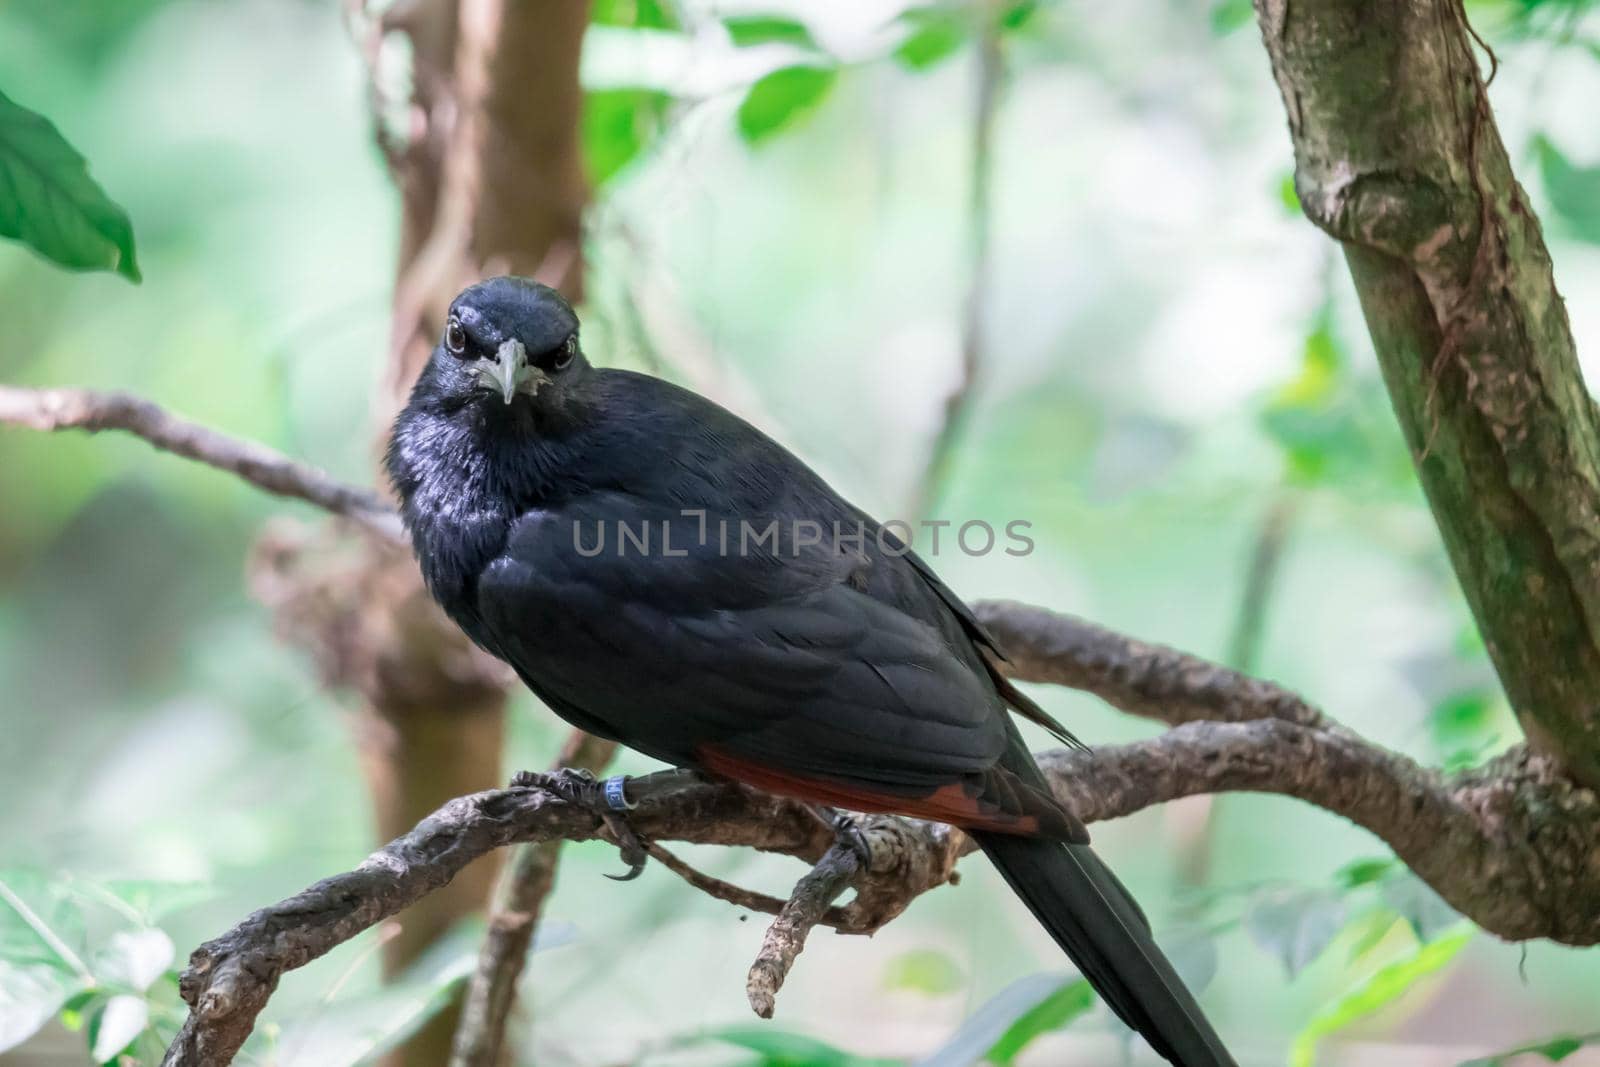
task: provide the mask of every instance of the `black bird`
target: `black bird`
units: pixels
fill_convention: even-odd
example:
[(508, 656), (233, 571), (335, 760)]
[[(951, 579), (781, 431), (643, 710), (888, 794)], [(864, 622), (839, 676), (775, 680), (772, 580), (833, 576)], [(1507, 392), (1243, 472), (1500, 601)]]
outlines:
[(1054, 799), (1008, 712), (1043, 723), (1068, 742), (1072, 737), (997, 672), (1003, 654), (963, 602), (912, 552), (777, 443), (720, 406), (650, 375), (591, 367), (579, 347), (577, 316), (554, 289), (504, 276), (468, 288), (452, 303), (443, 336), (395, 424), (386, 462), (431, 595), (477, 644), (509, 663), (542, 700), (572, 724), (662, 760), (818, 804), (941, 820), (965, 829), (1119, 1017), (1175, 1065), (1207, 1067), (1235, 1062), (1156, 945), (1138, 905), (1088, 846), (1083, 824)]

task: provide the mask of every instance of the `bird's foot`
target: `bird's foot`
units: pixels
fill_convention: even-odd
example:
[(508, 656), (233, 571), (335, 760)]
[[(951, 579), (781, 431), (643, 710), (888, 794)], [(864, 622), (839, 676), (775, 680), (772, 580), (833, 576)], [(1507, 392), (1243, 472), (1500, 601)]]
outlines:
[(641, 837), (634, 831), (623, 813), (637, 806), (626, 797), (626, 776), (618, 775), (599, 781), (587, 769), (563, 768), (554, 772), (518, 772), (511, 781), (512, 787), (543, 789), (567, 802), (591, 812), (609, 829), (616, 840), (623, 860), (629, 866), (626, 874), (605, 876), (618, 881), (628, 881), (638, 877), (648, 862), (648, 847)]
[(858, 857), (864, 870), (870, 867), (872, 855), (870, 845), (856, 818), (849, 813), (822, 805), (806, 805), (812, 814), (828, 827), (834, 835), (836, 843), (842, 844), (851, 849)]

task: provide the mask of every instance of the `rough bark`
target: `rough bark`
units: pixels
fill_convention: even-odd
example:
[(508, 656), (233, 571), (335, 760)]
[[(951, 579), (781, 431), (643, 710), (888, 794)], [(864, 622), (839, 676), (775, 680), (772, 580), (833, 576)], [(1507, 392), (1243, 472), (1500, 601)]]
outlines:
[[(1369, 828), (1456, 908), (1498, 936), (1600, 945), (1600, 802), (1589, 785), (1600, 780), (1600, 727), (1593, 709), (1600, 659), (1590, 626), (1600, 608), (1600, 577), (1594, 533), (1600, 477), (1594, 408), (1585, 391), (1541, 236), (1496, 133), (1461, 8), (1452, 0), (1408, 0), (1381, 6), (1346, 0), (1257, 0), (1265, 39), (1288, 111), (1301, 199), (1310, 218), (1342, 243), (1401, 423), (1457, 573), (1530, 742), (1473, 771), (1448, 776), (1361, 740), (1295, 694), (1244, 674), (1038, 609), (997, 602), (976, 609), (1010, 652), (1016, 678), (1069, 684), (1173, 728), (1148, 742), (1042, 757), (1055, 789), (1090, 822), (1198, 793), (1254, 790), (1299, 798)], [(166, 1062), (226, 1064), (283, 973), (452, 882), (472, 860), (510, 841), (584, 840), (600, 834), (594, 817), (532, 789), (481, 791), (448, 804), (362, 865), (258, 914), (195, 953), (183, 987), (193, 1010)], [(385, 586), (313, 604), (334, 620), (326, 656), (368, 693), (397, 691), (396, 707), (440, 709), (452, 691), (497, 706), (503, 676), (439, 629), (402, 553), (370, 548), (384, 564), (360, 570)], [(859, 932), (877, 928), (925, 891), (951, 880), (961, 835), (905, 820), (875, 820), (871, 863), (840, 878), (837, 865), (803, 879), (797, 895), (773, 908), (788, 917), (750, 979), (754, 1006), (766, 1007), (812, 924)], [(831, 835), (803, 808), (756, 793), (668, 774), (653, 779), (638, 828), (650, 837), (766, 848), (816, 862), (832, 845)], [(406, 374), (405, 344), (430, 335), (440, 293), (474, 260), (475, 227), (432, 246), (434, 227), (396, 293), (396, 383)], [(438, 219), (474, 219), (490, 160), (445, 151), (478, 167), (464, 202), (447, 180), (434, 193)], [(695, 875), (673, 860), (672, 868), (708, 892), (763, 909), (775, 900)], [(514, 24), (520, 9), (497, 0), (461, 0), (462, 30), (473, 15)], [(281, 471), (256, 483), (337, 509), (340, 496), (310, 497)], [(565, 270), (559, 248), (547, 247), (520, 269)], [(830, 896), (850, 878), (859, 894), (848, 907), (828, 907)], [(105, 422), (158, 440), (153, 422)], [(269, 549), (266, 576), (296, 576)], [(203, 459), (216, 442), (195, 437), (187, 454)], [(496, 83), (488, 66), (478, 84), (489, 101)], [(463, 32), (458, 45), (502, 39)]]
[(1089, 692), (1127, 713), (1176, 725), (1197, 720), (1238, 721), (1261, 718), (1277, 718), (1316, 728), (1326, 722), (1323, 713), (1296, 694), (1280, 686), (1158, 644), (1140, 641), (1084, 620), (1011, 601), (995, 600), (973, 604), (974, 612), (1007, 652), (1007, 671), (1021, 680), (1058, 684)]
[[(404, 34), (412, 46), (411, 99), (398, 102), (411, 115), (403, 145), (379, 133), (400, 192), (401, 230), (389, 366), (375, 406), (382, 449), (389, 421), (433, 347), (449, 302), (463, 286), (495, 272), (538, 274), (576, 298), (581, 288), (580, 217), (586, 194), (580, 151), (578, 60), (588, 17), (587, 0), (426, 0), (392, 5), (369, 17), (367, 0), (348, 0), (367, 27), (369, 57), (386, 34)], [(364, 704), (357, 731), (381, 840), (399, 836), (451, 797), (476, 792), (504, 780), (501, 767), (507, 671), (474, 649), (426, 596), (408, 552), (377, 545), (354, 552), (338, 538), (274, 529), (258, 549), (254, 585), (277, 611), (279, 631), (315, 656), (329, 685), (357, 690)], [(401, 932), (384, 946), (385, 968), (398, 973), (459, 918), (483, 910), (491, 894), (497, 865), (486, 858), (400, 916)], [(456, 1012), (446, 1013), (409, 1041), (398, 1062), (435, 1067), (448, 1059)]]
[(0, 385), (0, 422), (42, 431), (82, 430), (91, 434), (114, 429), (135, 435), (156, 448), (233, 474), (251, 485), (275, 495), (301, 500), (356, 523), (380, 538), (396, 541), (402, 534), (396, 515), (377, 492), (347, 485), (261, 444), (235, 439), (176, 416), (148, 400), (124, 393), (81, 389), (36, 389)]
[[(1188, 795), (1234, 790), (1283, 793), (1343, 815), (1373, 831), (1462, 913), (1506, 939), (1546, 937), (1572, 944), (1600, 944), (1600, 802), (1593, 790), (1571, 782), (1556, 760), (1520, 747), (1477, 770), (1447, 777), (1357, 738), (1303, 698), (1285, 688), (1161, 645), (1143, 642), (1076, 618), (1009, 601), (979, 601), (973, 610), (1008, 652), (1007, 669), (1019, 680), (1064, 684), (1095, 694), (1116, 708), (1173, 726), (1168, 734), (1137, 746), (1043, 757), (1061, 792), (1089, 822)], [(744, 841), (724, 827), (697, 828), (687, 839), (780, 848), (787, 836)], [(322, 653), (334, 662), (372, 644), (370, 638), (338, 636)], [(0, 407), (0, 419), (38, 426), (25, 396)], [(903, 869), (904, 883), (926, 888), (940, 883), (937, 865)], [(196, 457), (221, 468), (238, 443)], [(442, 661), (423, 674), (448, 674), (477, 669)], [(315, 482), (318, 473), (301, 468), (288, 476), (297, 484)], [(894, 907), (873, 907), (873, 916), (893, 914)], [(324, 670), (348, 673), (351, 667), (325, 664)], [(270, 561), (257, 570), (270, 577), (275, 571)], [(145, 433), (153, 423), (122, 427)], [(272, 601), (272, 582), (267, 580), (263, 598)], [(348, 617), (336, 604), (330, 616)]]
[(1296, 187), (1307, 217), (1342, 243), (1399, 421), (1464, 593), (1530, 744), (1556, 757), (1579, 781), (1600, 785), (1600, 427), (1576, 360), (1573, 339), (1537, 221), (1514, 177), (1493, 119), (1460, 0), (1407, 0), (1378, 4), (1347, 0), (1256, 0), (1263, 36), (1287, 110), (1296, 163)]
[[(1078, 619), (1010, 601), (975, 603), (975, 612), (1008, 651), (1010, 673), (1021, 680), (1065, 684), (1096, 694), (1115, 707), (1174, 727), (1153, 740), (1098, 751), (1046, 753), (1041, 760), (1059, 793), (1087, 822), (1116, 817), (1185, 796), (1227, 791), (1271, 792), (1298, 798), (1350, 819), (1378, 836), (1461, 913), (1508, 940), (1544, 937), (1575, 945), (1600, 945), (1600, 798), (1565, 775), (1557, 760), (1520, 747), (1473, 771), (1447, 776), (1361, 740), (1292, 691), (1160, 645), (1139, 641)], [(244, 1038), (281, 974), (448, 883), (470, 861), (510, 840), (586, 839), (598, 834), (593, 816), (514, 790), (479, 794), (448, 805), (352, 875), (339, 876), (255, 917), (197, 952), (184, 992), (196, 1009), (169, 1054), (168, 1063), (224, 1063)], [(643, 813), (640, 828), (652, 837), (765, 848), (815, 861), (833, 843), (830, 833), (805, 809), (745, 790), (708, 786), (668, 774), (658, 779), (658, 807)], [(850, 906), (823, 910), (819, 922), (850, 932), (871, 932), (923, 892), (954, 879), (951, 863), (961, 849), (960, 834), (906, 820), (880, 819), (872, 826), (873, 858)], [(328, 503), (361, 498), (360, 491), (324, 484), (326, 476), (279, 458), (274, 478), (255, 482), (272, 491)], [(93, 419), (40, 419), (45, 391), (11, 390), (0, 404), (0, 420), (43, 429), (100, 428)], [(706, 878), (664, 858), (663, 862), (709, 893), (759, 910), (782, 911), (784, 903)], [(193, 434), (186, 455), (250, 478), (227, 461), (249, 448), (214, 434)], [(105, 421), (159, 443), (171, 416)], [(360, 636), (333, 640), (323, 651), (334, 662), (373, 642)], [(440, 661), (423, 675), (470, 675), (475, 668)], [(275, 564), (262, 565), (270, 602)], [(402, 547), (389, 541), (387, 550), (404, 561)], [(775, 958), (793, 963), (781, 941)], [(348, 674), (352, 668), (334, 663), (323, 669)], [(348, 618), (336, 603), (329, 616)]]
[[(498, 1067), (507, 1054), (506, 1029), (517, 1000), (519, 980), (546, 901), (555, 884), (562, 842), (555, 839), (521, 846), (514, 851), (502, 876), (475, 973), (468, 987), (460, 1022), (453, 1038), (450, 1067)], [(558, 756), (553, 769), (574, 768), (597, 774), (613, 759), (616, 743), (573, 730)]]
[[(1378, 835), (1452, 904), (1491, 931), (1510, 938), (1544, 936), (1574, 944), (1600, 944), (1600, 911), (1572, 904), (1593, 897), (1600, 878), (1600, 800), (1559, 773), (1549, 759), (1520, 749), (1477, 771), (1441, 776), (1325, 722), (1320, 728), (1270, 716), (1234, 722), (1187, 722), (1151, 740), (1089, 752), (1063, 749), (1040, 758), (1055, 791), (1087, 822), (1119, 817), (1180, 797), (1222, 791), (1272, 792), (1297, 797), (1349, 818)], [(164, 1063), (226, 1065), (245, 1039), (280, 977), (438, 888), (473, 858), (514, 841), (587, 840), (603, 834), (597, 816), (536, 788), (512, 788), (459, 797), (347, 874), (337, 875), (261, 912), (193, 953), (181, 989), (193, 1009)], [(628, 793), (641, 801), (630, 821), (645, 837), (760, 848), (821, 862), (783, 906), (746, 981), (752, 1007), (765, 1015), (812, 927), (821, 924), (868, 934), (904, 910), (919, 894), (953, 880), (952, 861), (963, 849), (959, 833), (930, 824), (880, 816), (865, 827), (871, 859), (865, 868), (805, 806), (732, 785), (707, 783), (683, 771), (667, 771), (631, 782)], [(828, 908), (833, 897), (853, 883), (859, 896), (845, 909)], [(755, 895), (714, 889), (713, 894), (761, 908)]]

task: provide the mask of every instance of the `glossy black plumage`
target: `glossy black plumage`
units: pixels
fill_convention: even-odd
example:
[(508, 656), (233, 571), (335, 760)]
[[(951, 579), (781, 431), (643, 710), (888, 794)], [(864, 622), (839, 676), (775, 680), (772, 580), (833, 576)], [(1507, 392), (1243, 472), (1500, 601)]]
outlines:
[[(1118, 1013), (1174, 1061), (1194, 1066), (1232, 1063), (1156, 950), (1137, 908), (1087, 849), (1081, 824), (1053, 800), (1007, 712), (1008, 706), (1071, 737), (997, 674), (998, 651), (965, 606), (926, 566), (782, 447), (714, 403), (647, 375), (591, 368), (571, 343), (577, 319), (554, 291), (516, 279), (496, 279), (464, 292), (452, 309), (452, 336), (467, 340), (459, 352), (438, 348), (395, 426), (387, 462), (431, 593), (476, 642), (512, 665), (531, 688), (569, 722), (671, 763), (711, 770), (814, 800), (940, 818), (967, 826)], [(525, 349), (536, 392), (507, 399), (482, 385), (491, 355), (515, 339)], [(796, 521), (813, 522), (824, 535), (814, 544), (797, 535)], [(775, 548), (746, 534), (778, 528)], [(835, 529), (864, 537), (835, 542)], [(1042, 877), (1060, 889), (1026, 884)]]

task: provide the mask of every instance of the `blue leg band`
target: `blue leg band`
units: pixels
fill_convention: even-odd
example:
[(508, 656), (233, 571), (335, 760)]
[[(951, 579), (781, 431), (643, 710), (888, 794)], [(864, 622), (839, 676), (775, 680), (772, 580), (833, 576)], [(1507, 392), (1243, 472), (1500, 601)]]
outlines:
[(608, 807), (617, 811), (625, 811), (634, 809), (637, 805), (628, 801), (625, 795), (626, 776), (618, 775), (607, 778), (603, 784), (604, 797)]

